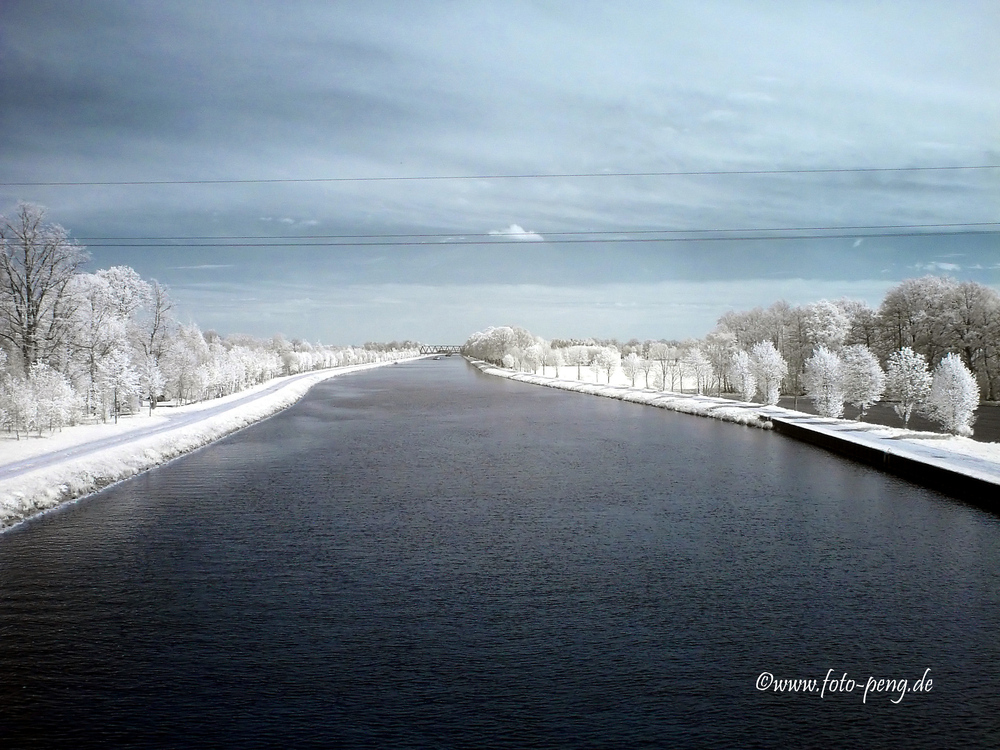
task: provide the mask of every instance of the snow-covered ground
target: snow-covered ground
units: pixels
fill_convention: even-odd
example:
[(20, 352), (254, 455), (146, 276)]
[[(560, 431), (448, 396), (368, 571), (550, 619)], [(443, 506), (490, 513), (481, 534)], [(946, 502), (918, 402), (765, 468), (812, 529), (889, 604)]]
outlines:
[(12, 436), (0, 438), (0, 531), (41, 512), (127, 478), (204, 445), (273, 414), (293, 404), (314, 385), (322, 380), (394, 363), (386, 362), (330, 369), (277, 379), (227, 397), (179, 407), (165, 407), (122, 418), (116, 423), (74, 426), (54, 434), (17, 440)]
[(773, 427), (772, 418), (784, 418), (845, 440), (876, 447), (883, 451), (909, 457), (1000, 484), (1000, 443), (982, 443), (963, 437), (895, 428), (848, 420), (823, 418), (785, 408), (737, 401), (731, 399), (656, 391), (638, 385), (633, 387), (619, 372), (610, 383), (596, 382), (592, 372), (583, 371), (584, 380), (566, 378), (577, 374), (575, 368), (560, 367), (563, 377), (525, 373), (497, 367), (484, 362), (472, 361), (484, 372), (522, 382), (614, 398), (766, 429)]

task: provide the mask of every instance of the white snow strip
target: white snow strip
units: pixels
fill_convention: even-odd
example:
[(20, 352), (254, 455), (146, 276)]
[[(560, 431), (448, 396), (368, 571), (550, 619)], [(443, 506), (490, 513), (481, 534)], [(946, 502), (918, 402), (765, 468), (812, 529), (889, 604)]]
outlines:
[(72, 427), (47, 438), (24, 439), (17, 442), (5, 440), (0, 458), (0, 533), (26, 519), (66, 502), (86, 495), (159, 465), (272, 415), (296, 402), (316, 383), (331, 378), (394, 363), (383, 362), (324, 370), (279, 379), (227, 397), (176, 408), (154, 410), (154, 417), (138, 417), (113, 424)]
[(850, 420), (825, 418), (776, 406), (768, 406), (715, 397), (672, 393), (625, 385), (595, 383), (513, 371), (476, 360), (469, 360), (484, 373), (522, 382), (618, 399), (765, 429), (773, 428), (772, 418), (781, 418), (811, 430), (832, 436), (840, 440), (876, 448), (890, 454), (908, 458), (997, 484), (1000, 490), (1000, 443), (984, 443), (958, 436), (893, 428)]

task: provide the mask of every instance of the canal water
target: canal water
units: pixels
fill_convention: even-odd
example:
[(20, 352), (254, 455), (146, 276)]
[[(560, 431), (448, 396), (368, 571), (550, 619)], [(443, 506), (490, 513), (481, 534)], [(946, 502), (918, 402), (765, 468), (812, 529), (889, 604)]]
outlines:
[[(647, 407), (490, 378), (455, 357), (393, 366), (324, 382), (293, 408), (211, 446), (0, 536), (0, 747), (77, 747), (90, 743), (142, 747), (519, 748), (523, 747), (1000, 747), (1000, 521), (991, 515), (776, 434)], [(790, 679), (816, 680), (816, 692), (791, 692)]]

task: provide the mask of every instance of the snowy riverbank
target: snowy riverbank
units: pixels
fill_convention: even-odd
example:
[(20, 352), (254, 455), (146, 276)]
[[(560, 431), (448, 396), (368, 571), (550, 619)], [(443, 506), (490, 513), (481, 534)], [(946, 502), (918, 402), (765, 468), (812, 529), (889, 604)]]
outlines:
[[(765, 429), (794, 425), (794, 433), (786, 428), (780, 431), (866, 462), (920, 482), (920, 472), (913, 469), (914, 464), (932, 467), (938, 474), (949, 473), (984, 483), (977, 486), (1000, 491), (1000, 443), (980, 443), (964, 437), (887, 427), (852, 420), (823, 418), (777, 406), (768, 406), (715, 397), (663, 392), (625, 384), (588, 382), (513, 371), (476, 360), (469, 362), (487, 374), (527, 383), (618, 399)], [(936, 480), (935, 488), (949, 493), (948, 484)], [(964, 491), (956, 494), (975, 501), (979, 499)]]
[(88, 425), (68, 428), (52, 435), (19, 440), (4, 440), (0, 449), (0, 531), (40, 513), (135, 475), (191, 451), (274, 414), (298, 401), (313, 385), (324, 380), (394, 363), (385, 362), (328, 369), (278, 379), (224, 398), (173, 408), (158, 408), (150, 417), (144, 413), (121, 419), (118, 424)]
[(618, 377), (610, 383), (595, 382), (591, 373), (584, 373), (592, 378), (578, 380), (515, 371), (503, 368), (478, 360), (468, 360), (484, 373), (517, 381), (648, 405), (689, 414), (708, 417), (764, 429), (772, 429), (771, 416), (795, 415), (799, 413), (780, 407), (772, 407), (717, 397), (676, 393), (629, 385)]

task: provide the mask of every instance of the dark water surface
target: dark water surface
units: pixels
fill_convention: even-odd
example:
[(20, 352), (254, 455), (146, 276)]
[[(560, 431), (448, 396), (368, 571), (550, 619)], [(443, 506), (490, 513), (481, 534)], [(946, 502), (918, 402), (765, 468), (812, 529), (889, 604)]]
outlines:
[[(646, 407), (489, 378), (455, 358), (390, 367), (324, 382), (292, 409), (189, 456), (0, 537), (0, 747), (74, 747), (102, 741), (111, 746), (162, 747), (1000, 747), (1000, 522), (993, 516), (775, 434)], [(853, 692), (781, 693), (755, 689), (759, 674), (822, 680), (827, 673), (860, 683)], [(862, 695), (868, 677), (915, 681), (930, 668), (931, 691)]]

